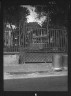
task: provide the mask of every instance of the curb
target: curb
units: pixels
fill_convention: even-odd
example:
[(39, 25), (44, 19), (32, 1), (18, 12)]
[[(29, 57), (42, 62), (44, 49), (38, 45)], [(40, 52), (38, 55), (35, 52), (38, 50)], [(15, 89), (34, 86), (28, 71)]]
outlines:
[(64, 73), (60, 72), (48, 73), (43, 74), (37, 73), (26, 74), (28, 75), (24, 74), (25, 75), (16, 75), (18, 76), (14, 75), (10, 75), (9, 73), (5, 73), (4, 76), (4, 80), (13, 79), (22, 79), (35, 78), (47, 77), (51, 77), (62, 76), (68, 76), (67, 71), (63, 72)]

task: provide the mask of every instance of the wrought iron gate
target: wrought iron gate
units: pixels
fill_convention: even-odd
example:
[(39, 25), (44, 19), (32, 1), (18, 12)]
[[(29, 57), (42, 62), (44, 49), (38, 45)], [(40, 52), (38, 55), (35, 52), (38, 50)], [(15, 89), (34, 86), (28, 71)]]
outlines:
[(56, 52), (63, 53), (67, 53), (68, 49), (68, 41), (67, 32), (66, 30), (58, 29), (49, 29), (49, 31), (45, 29), (47, 28), (37, 28), (29, 27), (25, 27), (25, 28), (22, 32), (21, 30), (20, 37), (20, 47), (19, 45), (20, 49), (20, 53), (21, 63), (28, 62), (52, 62), (52, 54)]
[[(22, 25), (21, 23), (21, 26), (15, 31), (11, 32), (10, 29), (8, 32), (7, 29), (4, 33), (4, 54), (5, 52), (7, 53), (11, 53), (16, 54), (17, 51), (20, 55), (20, 59), (21, 57), (20, 61), (21, 63), (28, 62), (49, 62), (53, 59), (50, 58), (52, 58), (52, 54), (56, 52), (59, 53), (67, 53), (68, 51), (68, 39), (67, 30), (63, 29), (51, 29), (47, 30), (47, 28), (34, 27), (30, 26), (32, 27), (28, 27), (24, 25), (26, 24)], [(10, 33), (12, 34), (9, 34)]]

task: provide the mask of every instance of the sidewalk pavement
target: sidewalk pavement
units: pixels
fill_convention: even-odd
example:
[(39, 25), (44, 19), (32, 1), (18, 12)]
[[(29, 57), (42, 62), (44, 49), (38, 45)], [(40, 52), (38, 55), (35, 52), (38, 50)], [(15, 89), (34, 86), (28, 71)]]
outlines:
[(8, 66), (4, 66), (4, 79), (10, 79), (23, 78), (31, 78), (44, 77), (57, 76), (67, 76), (68, 75), (67, 71), (68, 72), (67, 70), (58, 71), (58, 72), (53, 70), (53, 68), (52, 63), (43, 63), (39, 64), (14, 64), (9, 66), (8, 64)]
[(40, 63), (42, 64), (38, 63), (39, 64), (36, 63), (32, 63), (34, 64), (30, 63), (28, 64), (14, 64), (9, 66), (8, 64), (8, 66), (4, 66), (4, 72), (32, 72), (45, 71), (52, 71), (52, 63)]
[(68, 75), (67, 71), (64, 71), (60, 72), (47, 72), (43, 73), (45, 72), (41, 73), (38, 72), (26, 74), (17, 74), (19, 75), (14, 74), (10, 75), (12, 74), (6, 73), (4, 75), (4, 80), (11, 79), (22, 79), (35, 78), (48, 77), (54, 77), (59, 76), (57, 77), (62, 76), (68, 76)]

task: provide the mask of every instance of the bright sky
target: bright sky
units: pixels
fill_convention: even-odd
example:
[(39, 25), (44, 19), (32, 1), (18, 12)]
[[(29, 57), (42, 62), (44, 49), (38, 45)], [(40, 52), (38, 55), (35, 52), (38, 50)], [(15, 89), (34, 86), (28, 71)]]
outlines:
[(27, 8), (28, 12), (29, 10), (29, 15), (26, 16), (28, 24), (30, 22), (37, 22), (41, 27), (43, 23), (46, 19), (46, 15), (45, 17), (42, 12), (41, 14), (42, 14), (40, 18), (38, 18), (39, 14), (38, 15), (36, 11), (35, 13), (35, 10), (36, 8), (29, 5), (21, 5), (21, 7), (26, 8)]

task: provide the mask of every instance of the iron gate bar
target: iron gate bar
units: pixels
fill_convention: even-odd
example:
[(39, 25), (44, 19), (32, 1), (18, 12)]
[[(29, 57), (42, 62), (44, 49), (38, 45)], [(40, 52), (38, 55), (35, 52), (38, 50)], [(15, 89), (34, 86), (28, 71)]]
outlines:
[[(42, 36), (35, 36), (35, 38), (41, 38), (42, 39), (42, 37), (48, 37), (48, 43), (45, 43), (45, 48), (51, 48), (51, 49), (53, 48), (56, 47), (62, 50), (66, 50), (67, 48), (64, 48), (69, 44), (67, 44), (68, 42), (66, 40), (67, 37), (65, 36), (63, 34), (65, 34), (65, 32), (66, 30), (62, 30), (62, 29), (49, 29), (49, 36), (46, 35), (45, 31), (46, 29), (45, 28), (35, 28), (36, 30), (35, 31), (38, 31), (40, 33), (40, 31), (42, 31)], [(20, 51), (19, 47), (22, 45), (23, 42), (23, 39), (24, 37), (22, 38), (21, 36), (23, 36), (23, 33), (22, 32), (20, 32), (20, 29), (19, 29), (19, 41), (16, 40), (16, 43), (19, 42), (19, 46), (16, 47), (14, 46), (11, 48), (11, 45), (10, 45), (10, 48), (9, 47), (6, 49), (4, 46), (5, 51), (4, 52), (17, 52), (17, 51)], [(29, 28), (31, 28), (32, 30), (34, 30), (34, 28), (30, 27), (28, 28), (26, 27), (26, 32), (27, 30), (31, 30)], [(52, 41), (50, 40), (52, 35), (54, 37), (52, 38), (53, 40)], [(6, 39), (5, 39), (5, 42), (6, 42)], [(57, 41), (58, 41), (58, 44), (57, 44)], [(62, 36), (62, 38), (60, 36)], [(57, 39), (59, 39), (59, 41)], [(44, 42), (44, 40), (42, 40)], [(43, 35), (43, 34), (45, 34)], [(7, 50), (8, 49), (8, 51)], [(55, 52), (53, 51), (53, 52)], [(4, 34), (5, 34), (5, 33)], [(21, 33), (21, 34), (20, 33)], [(48, 33), (47, 33), (48, 34)], [(61, 35), (62, 34), (62, 35)], [(58, 36), (59, 36), (59, 37)], [(47, 40), (46, 40), (47, 41)], [(52, 42), (52, 43), (51, 42)], [(18, 49), (19, 49), (19, 50)]]

